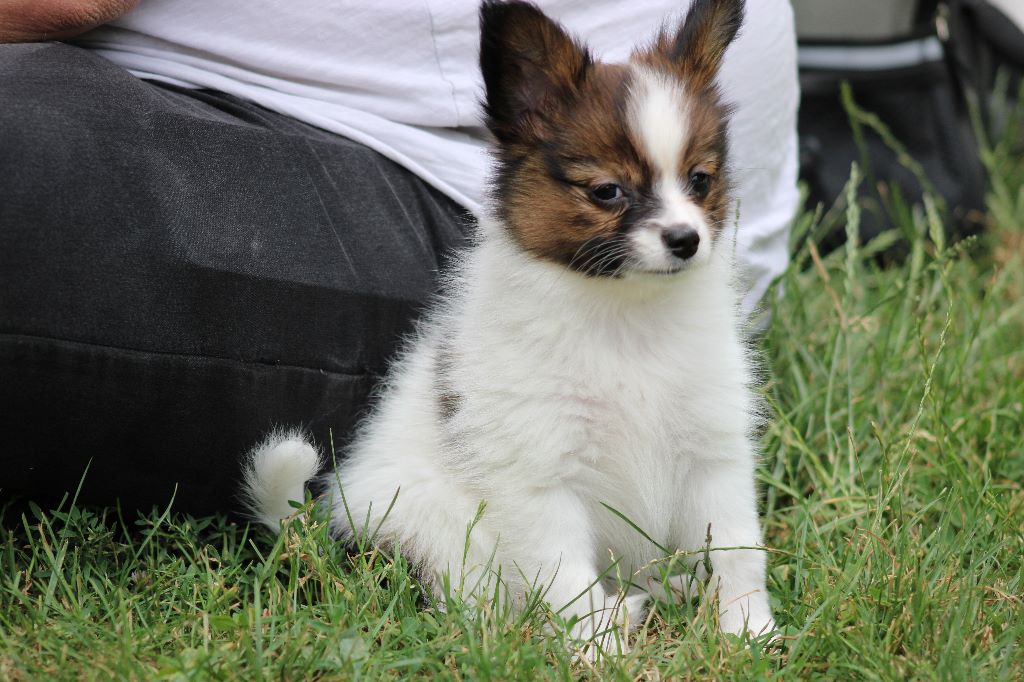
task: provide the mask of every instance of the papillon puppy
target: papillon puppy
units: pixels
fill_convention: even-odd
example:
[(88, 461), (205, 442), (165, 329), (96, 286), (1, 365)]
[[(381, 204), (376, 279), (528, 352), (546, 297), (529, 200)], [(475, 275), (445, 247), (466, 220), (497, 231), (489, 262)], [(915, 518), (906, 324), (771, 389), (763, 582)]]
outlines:
[[(532, 3), (485, 1), (481, 10), (480, 62), (485, 86), (484, 117), (495, 142), (489, 211), (475, 240), (390, 374), (376, 405), (333, 471), (321, 476), (322, 504), (340, 540), (367, 533), (373, 543), (405, 555), (439, 596), (453, 585), (475, 600), (493, 597), (495, 580), (515, 605), (536, 593), (575, 625), (574, 635), (605, 647), (603, 634), (640, 615), (647, 597), (668, 597), (658, 566), (666, 551), (683, 552), (697, 568), (675, 579), (685, 594), (693, 576), (704, 579), (717, 600), (722, 630), (758, 634), (772, 630), (754, 478), (758, 413), (750, 355), (742, 340), (729, 241), (728, 107), (715, 84), (722, 58), (743, 22), (744, 0), (695, 0), (680, 26), (663, 28), (652, 44), (637, 49), (627, 64), (604, 64)], [(276, 529), (324, 463), (318, 451), (298, 434), (277, 434), (252, 450), (244, 489), (257, 518)]]

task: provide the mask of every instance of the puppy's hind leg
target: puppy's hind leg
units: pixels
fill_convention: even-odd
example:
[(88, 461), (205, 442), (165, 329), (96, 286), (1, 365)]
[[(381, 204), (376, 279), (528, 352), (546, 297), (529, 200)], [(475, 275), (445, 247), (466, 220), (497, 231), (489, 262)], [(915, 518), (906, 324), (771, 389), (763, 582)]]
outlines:
[(243, 467), (243, 500), (253, 518), (275, 530), (279, 527), (280, 521), (295, 512), (289, 501), (303, 502), (306, 482), (316, 476), (323, 464), (321, 454), (299, 430), (282, 431), (275, 431), (245, 455)]

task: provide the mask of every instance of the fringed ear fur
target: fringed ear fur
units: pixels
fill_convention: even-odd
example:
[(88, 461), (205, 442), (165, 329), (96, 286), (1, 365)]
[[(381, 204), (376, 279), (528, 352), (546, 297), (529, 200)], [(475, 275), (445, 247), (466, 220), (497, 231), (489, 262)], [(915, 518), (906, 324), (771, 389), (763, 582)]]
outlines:
[(682, 24), (674, 31), (663, 29), (650, 48), (634, 54), (633, 60), (671, 71), (691, 85), (700, 89), (710, 87), (715, 81), (726, 49), (734, 39), (743, 21), (745, 4), (744, 0), (694, 0)]
[(481, 31), (480, 64), (486, 91), (484, 106), (487, 126), (500, 142), (513, 142), (528, 136), (540, 117), (556, 98), (571, 97), (577, 90), (592, 62), (590, 55), (585, 47), (573, 40), (560, 25), (546, 16), (531, 2), (495, 2), (489, 0), (482, 5), (480, 13)]

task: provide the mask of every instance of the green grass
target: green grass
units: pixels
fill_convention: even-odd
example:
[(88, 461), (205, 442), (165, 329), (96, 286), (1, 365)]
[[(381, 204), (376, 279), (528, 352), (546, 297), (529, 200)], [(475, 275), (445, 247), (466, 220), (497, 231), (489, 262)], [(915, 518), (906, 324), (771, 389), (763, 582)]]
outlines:
[[(370, 550), (348, 555), (328, 540), (322, 526), (300, 524), (280, 536), (214, 519), (160, 515), (124, 520), (115, 511), (37, 510), (0, 535), (0, 679), (217, 678), (261, 679), (450, 677), (475, 679), (600, 678), (1023, 679), (1024, 665), (1024, 173), (1017, 133), (984, 153), (993, 178), (989, 201), (990, 230), (974, 243), (945, 246), (936, 209), (890, 205), (897, 229), (873, 242), (819, 255), (811, 238), (838, 216), (857, 220), (857, 204), (801, 217), (793, 240), (798, 254), (781, 283), (771, 326), (763, 340), (771, 421), (763, 436), (766, 534), (770, 549), (769, 590), (784, 637), (772, 648), (718, 635), (712, 610), (694, 604), (658, 605), (635, 633), (629, 653), (595, 665), (574, 661), (564, 635), (544, 634), (551, 617), (540, 605), (521, 617), (471, 611), (453, 599), (443, 609), (422, 606), (420, 589), (404, 563)], [(910, 254), (903, 265), (879, 268), (874, 252), (898, 239)]]

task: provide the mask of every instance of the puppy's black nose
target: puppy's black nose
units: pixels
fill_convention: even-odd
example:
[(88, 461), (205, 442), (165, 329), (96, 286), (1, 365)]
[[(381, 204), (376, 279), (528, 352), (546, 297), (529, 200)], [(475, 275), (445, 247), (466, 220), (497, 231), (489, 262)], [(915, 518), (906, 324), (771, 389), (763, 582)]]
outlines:
[(700, 239), (699, 235), (695, 229), (688, 225), (674, 225), (663, 230), (662, 235), (662, 241), (674, 256), (684, 260), (688, 259), (694, 255), (698, 250)]

